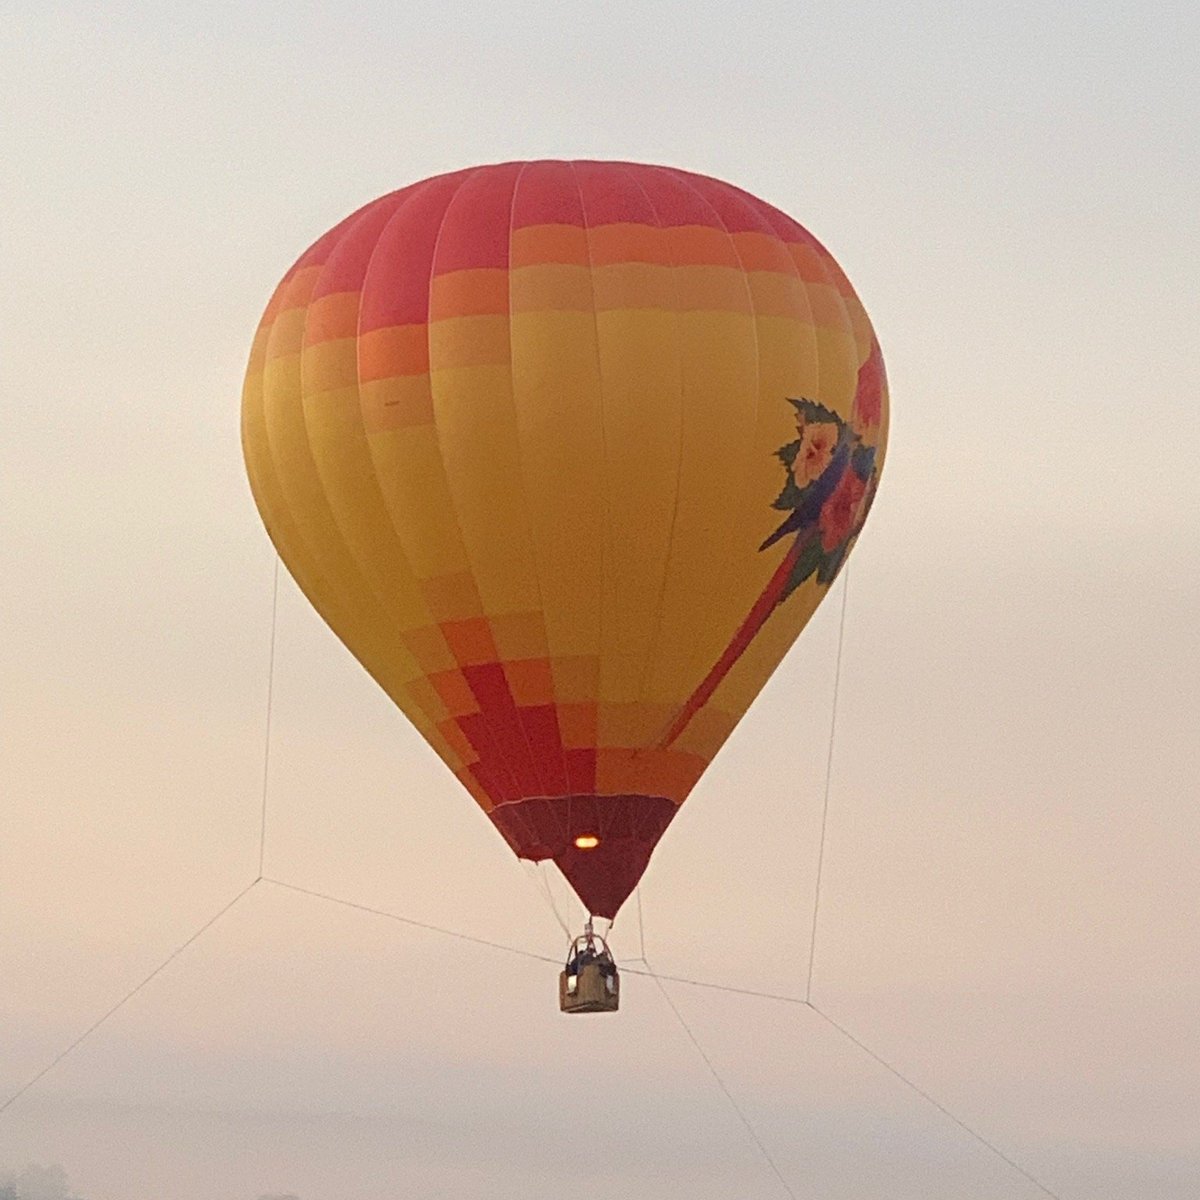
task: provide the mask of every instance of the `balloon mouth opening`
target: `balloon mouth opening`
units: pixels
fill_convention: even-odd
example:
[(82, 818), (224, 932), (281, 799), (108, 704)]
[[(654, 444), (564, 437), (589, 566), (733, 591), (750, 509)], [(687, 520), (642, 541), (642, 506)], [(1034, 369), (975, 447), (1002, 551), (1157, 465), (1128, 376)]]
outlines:
[(554, 797), (530, 797), (498, 805), (489, 815), (518, 856), (535, 861), (552, 859), (576, 892), (587, 911), (598, 917), (612, 918), (640, 880), (656, 844), (677, 810), (677, 805), (666, 797), (641, 794), (573, 794)]

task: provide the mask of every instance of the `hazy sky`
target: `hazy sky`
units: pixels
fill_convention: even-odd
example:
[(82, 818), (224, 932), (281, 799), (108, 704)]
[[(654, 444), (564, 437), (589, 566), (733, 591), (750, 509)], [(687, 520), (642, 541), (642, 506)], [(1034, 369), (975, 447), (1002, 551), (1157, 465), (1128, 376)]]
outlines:
[[(1194, 4), (382, 3), (61, 4), (8, 2), (0, 24), (0, 1103), (256, 876), (273, 560), (244, 481), (238, 438), (239, 387), (252, 332), (275, 281), (307, 243), (360, 203), (411, 180), (471, 163), (545, 155), (666, 162), (731, 179), (798, 217), (839, 257), (875, 320), (892, 378), (894, 434), (879, 500), (853, 561), (813, 997), (825, 1011), (1067, 1200), (1193, 1200), (1200, 1191), (1200, 865), (1200, 485), (1198, 11)], [(262, 884), (0, 1119), (0, 1167), (60, 1161), (85, 1200), (247, 1200), (270, 1191), (316, 1200), (557, 1200), (593, 1171), (608, 1195), (651, 1200), (787, 1197), (654, 983), (630, 975), (620, 1017), (569, 1023), (555, 1011), (555, 969)], [(554, 957), (564, 941), (537, 883), (284, 578), (279, 600), (266, 868), (276, 879)], [(797, 996), (804, 994), (840, 585), (664, 838), (641, 892), (614, 931), (618, 956), (646, 954), (658, 971)], [(805, 1008), (673, 984), (668, 991), (794, 1193), (806, 1200), (1022, 1200), (1042, 1194)]]

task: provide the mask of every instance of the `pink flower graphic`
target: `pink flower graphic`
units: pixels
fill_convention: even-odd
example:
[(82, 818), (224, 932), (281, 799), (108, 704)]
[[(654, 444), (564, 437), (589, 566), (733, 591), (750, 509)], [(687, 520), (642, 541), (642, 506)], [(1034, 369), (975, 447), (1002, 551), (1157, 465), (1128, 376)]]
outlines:
[(860, 368), (852, 408), (852, 423), (861, 431), (877, 428), (881, 420), (883, 396), (886, 384), (883, 363), (878, 344), (874, 343), (870, 354)]
[(866, 489), (866, 483), (853, 469), (844, 473), (835, 489), (822, 508), (818, 520), (823, 548), (827, 553), (832, 551), (848, 536), (855, 524)]
[(832, 422), (798, 424), (797, 429), (800, 436), (800, 446), (792, 465), (792, 474), (797, 488), (801, 488), (819, 477), (828, 467), (838, 440), (838, 426)]

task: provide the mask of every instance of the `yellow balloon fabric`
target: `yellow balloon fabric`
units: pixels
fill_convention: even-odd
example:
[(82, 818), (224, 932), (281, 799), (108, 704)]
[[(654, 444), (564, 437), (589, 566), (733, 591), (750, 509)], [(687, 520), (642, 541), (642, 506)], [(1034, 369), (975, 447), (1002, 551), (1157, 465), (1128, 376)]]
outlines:
[(474, 168), (428, 180), (370, 203), (316, 242), (286, 275), (267, 308), (252, 349), (243, 398), (243, 448), (255, 501), (284, 563), (324, 619), (440, 755), (520, 856), (555, 860), (593, 913), (611, 917), (637, 882), (667, 824), (816, 608), (856, 538), (875, 492), (887, 436), (886, 382), (878, 345), (861, 304), (829, 253), (793, 219), (731, 185), (676, 169), (624, 163), (540, 161)]

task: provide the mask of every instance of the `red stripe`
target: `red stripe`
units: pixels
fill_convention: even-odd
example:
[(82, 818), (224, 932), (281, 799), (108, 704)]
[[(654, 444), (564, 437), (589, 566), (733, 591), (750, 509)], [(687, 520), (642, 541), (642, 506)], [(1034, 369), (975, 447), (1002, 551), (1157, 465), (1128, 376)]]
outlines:
[(780, 564), (723, 653), (686, 702), (659, 746), (664, 749), (677, 739), (695, 715), (708, 701), (779, 603), (794, 565), (801, 551), (803, 539), (798, 538)]
[(541, 161), (528, 164), (519, 178), (512, 211), (512, 226), (514, 230), (536, 225), (559, 224), (583, 227), (584, 220), (578, 192), (570, 164), (563, 161)]
[(503, 667), (498, 663), (461, 666), (461, 671), (482, 710), (480, 715), (487, 722), (494, 743), (513, 775), (520, 795), (533, 796), (546, 793), (547, 789), (540, 776), (527, 740), (520, 713), (513, 698)]
[(365, 276), (359, 326), (360, 334), (393, 326), (426, 323), (429, 311), (429, 287), (435, 244), (448, 204), (467, 173), (461, 172), (454, 175), (438, 177), (414, 189), (401, 205), (379, 237)]
[(438, 275), (460, 270), (486, 268), (507, 269), (509, 265), (510, 219), (515, 185), (522, 164), (511, 163), (472, 170), (449, 204), (439, 230), (432, 273)]
[(647, 173), (646, 168), (609, 163), (580, 162), (573, 164), (584, 211), (587, 226), (592, 227), (620, 223), (632, 223), (658, 227), (654, 209), (638, 182), (639, 175)]
[(555, 705), (524, 706), (519, 709), (522, 724), (535, 759), (537, 771), (544, 784), (546, 794), (555, 795), (564, 794), (571, 790), (565, 763), (565, 756)]
[(409, 188), (388, 195), (362, 211), (356, 221), (347, 227), (344, 234), (330, 253), (321, 276), (313, 290), (312, 301), (327, 295), (360, 290), (373, 252), (383, 230), (404, 200), (414, 190)]
[(596, 785), (596, 764), (597, 757), (595, 749), (571, 748), (565, 750), (564, 755), (571, 793), (580, 794), (594, 792)]
[(528, 794), (518, 786), (502, 748), (495, 737), (487, 719), (483, 712), (462, 715), (456, 719), (459, 727), (479, 756), (477, 777), (491, 798), (498, 804), (517, 800)]
[(657, 214), (657, 223), (663, 227), (687, 225), (724, 229), (722, 221), (712, 206), (691, 181), (676, 171), (666, 168), (643, 167), (636, 170), (634, 178), (639, 186), (644, 189)]

